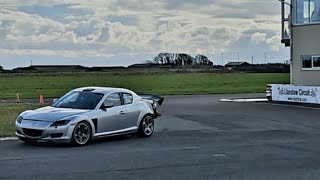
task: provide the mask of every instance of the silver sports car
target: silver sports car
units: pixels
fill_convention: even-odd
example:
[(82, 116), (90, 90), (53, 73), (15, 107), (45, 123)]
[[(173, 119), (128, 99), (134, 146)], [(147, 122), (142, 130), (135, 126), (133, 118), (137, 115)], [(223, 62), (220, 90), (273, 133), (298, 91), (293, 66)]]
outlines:
[(162, 104), (164, 99), (162, 97), (151, 95), (138, 95), (130, 90), (117, 88), (86, 87), (73, 90), (68, 93), (59, 99), (54, 101), (51, 106), (33, 110), (26, 111), (20, 114), (16, 121), (16, 136), (21, 140), (27, 143), (32, 143), (41, 140), (66, 143), (72, 143), (76, 145), (85, 145), (92, 139), (100, 137), (127, 134), (136, 134), (142, 137), (150, 137), (154, 131), (154, 119), (161, 115), (156, 108)]

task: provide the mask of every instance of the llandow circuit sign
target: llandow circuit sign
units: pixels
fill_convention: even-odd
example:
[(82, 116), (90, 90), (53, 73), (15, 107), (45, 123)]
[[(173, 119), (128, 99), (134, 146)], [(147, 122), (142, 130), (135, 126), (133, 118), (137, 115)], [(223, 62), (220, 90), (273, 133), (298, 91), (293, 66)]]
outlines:
[(272, 87), (272, 100), (277, 101), (295, 102), (306, 103), (320, 104), (320, 87), (310, 86), (301, 86), (285, 85), (273, 84)]

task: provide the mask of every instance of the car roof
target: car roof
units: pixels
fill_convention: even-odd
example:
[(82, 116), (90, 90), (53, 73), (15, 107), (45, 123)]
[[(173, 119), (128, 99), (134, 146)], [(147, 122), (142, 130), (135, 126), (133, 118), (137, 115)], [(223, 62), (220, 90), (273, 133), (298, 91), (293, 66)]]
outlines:
[(91, 91), (97, 93), (109, 94), (115, 92), (124, 92), (132, 94), (136, 94), (134, 92), (127, 89), (121, 88), (105, 87), (81, 87), (83, 88), (79, 88), (72, 90), (75, 91)]

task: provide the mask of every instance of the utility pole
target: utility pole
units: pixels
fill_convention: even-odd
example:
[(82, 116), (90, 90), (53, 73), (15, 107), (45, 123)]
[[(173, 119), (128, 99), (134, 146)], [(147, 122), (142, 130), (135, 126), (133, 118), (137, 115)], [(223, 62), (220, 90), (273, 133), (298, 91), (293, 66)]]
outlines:
[(33, 60), (31, 60), (31, 66), (33, 66)]
[(237, 55), (238, 59), (238, 64), (240, 61), (240, 53), (238, 51)]
[(221, 53), (222, 57), (222, 66), (224, 66), (224, 55), (223, 57), (224, 53)]
[(214, 60), (215, 62), (214, 58), (214, 54), (212, 56), (212, 60), (214, 66)]
[(265, 57), (265, 64), (267, 64), (267, 53), (264, 53)]
[(254, 56), (252, 56), (252, 66), (254, 62)]

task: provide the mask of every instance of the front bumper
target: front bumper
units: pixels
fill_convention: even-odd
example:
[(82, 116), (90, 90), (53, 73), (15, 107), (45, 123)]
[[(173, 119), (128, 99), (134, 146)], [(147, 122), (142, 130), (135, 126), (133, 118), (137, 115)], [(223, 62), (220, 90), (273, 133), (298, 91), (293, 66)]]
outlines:
[(52, 127), (51, 124), (53, 123), (49, 122), (36, 122), (36, 124), (35, 125), (35, 121), (28, 122), (24, 120), (20, 123), (16, 122), (16, 133), (15, 131), (16, 136), (20, 139), (28, 139), (46, 141), (51, 141), (61, 143), (69, 143), (71, 142), (74, 125), (70, 125), (70, 124), (63, 126)]

